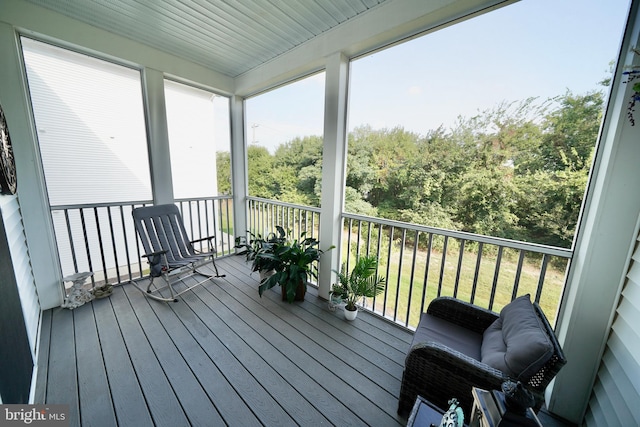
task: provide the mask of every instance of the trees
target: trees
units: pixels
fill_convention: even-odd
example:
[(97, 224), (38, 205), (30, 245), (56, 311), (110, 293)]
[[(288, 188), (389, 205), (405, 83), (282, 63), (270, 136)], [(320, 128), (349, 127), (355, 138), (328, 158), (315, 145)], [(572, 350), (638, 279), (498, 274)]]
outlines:
[[(358, 127), (348, 135), (348, 150), (345, 189), (345, 209), (350, 212), (445, 228), (564, 247), (571, 245), (588, 177), (604, 104), (603, 93), (596, 91), (578, 95), (568, 92), (553, 99), (541, 102), (534, 98), (518, 102), (503, 103), (470, 117), (460, 117), (451, 129), (437, 128), (422, 136), (399, 127), (389, 129), (373, 129), (369, 126)], [(308, 136), (285, 142), (273, 154), (256, 145), (248, 148), (250, 195), (318, 207), (321, 193), (322, 158), (322, 137)], [(227, 158), (219, 153), (219, 174), (229, 176), (223, 165)], [(228, 182), (219, 177), (221, 191), (226, 191)]]

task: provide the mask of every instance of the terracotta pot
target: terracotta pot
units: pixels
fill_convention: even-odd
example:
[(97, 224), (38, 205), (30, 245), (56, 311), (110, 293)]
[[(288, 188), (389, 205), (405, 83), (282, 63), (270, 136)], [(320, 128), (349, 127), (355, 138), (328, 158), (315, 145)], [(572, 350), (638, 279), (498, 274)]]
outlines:
[[(300, 282), (296, 290), (296, 294), (294, 300), (295, 301), (304, 301), (304, 299), (306, 292), (306, 287), (304, 283), (305, 282)], [(282, 301), (287, 301), (287, 299), (285, 289), (282, 285), (281, 287)]]

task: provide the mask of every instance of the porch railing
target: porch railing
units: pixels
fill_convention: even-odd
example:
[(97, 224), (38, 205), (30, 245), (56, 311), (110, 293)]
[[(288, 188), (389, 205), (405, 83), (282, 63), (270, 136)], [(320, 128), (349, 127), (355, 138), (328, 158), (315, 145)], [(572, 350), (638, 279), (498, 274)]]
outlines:
[(347, 266), (360, 256), (373, 255), (379, 259), (378, 273), (386, 278), (387, 285), (384, 294), (366, 301), (364, 307), (407, 327), (413, 328), (417, 326), (421, 314), (432, 299), (439, 296), (452, 296), (497, 311), (517, 296), (529, 293), (532, 299), (540, 304), (554, 326), (564, 286), (565, 274), (572, 252), (566, 249), (485, 236), (351, 214), (343, 214), (342, 257)]
[[(518, 296), (528, 293), (541, 305), (550, 321), (554, 324), (564, 287), (565, 272), (572, 255), (571, 250), (407, 223), (344, 213), (341, 243), (341, 258), (348, 268), (358, 256), (372, 255), (378, 258), (378, 274), (386, 278), (387, 284), (384, 294), (364, 301), (364, 307), (408, 328), (416, 328), (421, 313), (432, 299), (443, 295), (456, 297), (496, 311)], [(276, 224), (292, 231), (294, 236), (304, 231), (315, 237), (318, 233), (320, 209), (265, 199), (250, 197), (248, 201), (249, 225), (251, 231), (263, 235), (275, 230)]]
[(298, 238), (303, 232), (308, 237), (318, 238), (319, 233), (320, 215), (320, 208), (298, 205), (272, 200), (254, 197), (248, 197), (248, 222), (249, 230), (255, 234), (259, 234), (265, 237), (271, 232), (276, 232), (276, 226), (282, 226), (292, 236)]
[[(105, 283), (122, 283), (146, 274), (147, 264), (141, 256), (143, 252), (134, 229), (131, 213), (134, 208), (152, 204), (151, 200), (130, 202), (57, 206), (52, 206), (51, 210), (63, 277), (77, 272), (90, 271), (94, 273), (92, 279), (93, 285)], [(217, 256), (227, 255), (233, 251), (233, 217), (231, 196), (222, 196), (196, 199), (180, 199), (175, 202), (182, 214), (186, 229), (193, 240), (216, 235)]]
[[(298, 205), (266, 199), (254, 197), (247, 197), (248, 217), (248, 231), (266, 238), (268, 234), (276, 231), (276, 226), (282, 226), (292, 239), (298, 239), (304, 232), (306, 237), (318, 238), (319, 234), (320, 216), (320, 208)], [(317, 285), (316, 278), (310, 277), (310, 283), (315, 286)], [(313, 269), (317, 276), (318, 266), (314, 264)]]

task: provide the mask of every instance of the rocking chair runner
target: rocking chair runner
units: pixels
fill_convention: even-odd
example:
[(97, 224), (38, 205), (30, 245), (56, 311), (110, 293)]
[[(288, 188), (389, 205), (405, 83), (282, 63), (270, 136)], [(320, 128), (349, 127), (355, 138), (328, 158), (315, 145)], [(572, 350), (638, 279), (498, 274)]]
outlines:
[[(219, 274), (215, 261), (215, 236), (189, 241), (180, 212), (176, 206), (172, 204), (136, 208), (132, 212), (136, 231), (140, 239), (145, 252), (142, 257), (146, 258), (150, 266), (149, 283), (145, 291), (134, 281), (130, 281), (146, 295), (153, 299), (166, 302), (177, 301), (178, 296), (206, 282), (214, 277), (226, 277)], [(174, 289), (174, 284), (194, 275), (204, 276), (203, 280), (177, 293)], [(197, 269), (211, 262), (216, 275), (204, 273)], [(208, 245), (208, 252), (202, 252), (195, 249), (192, 244), (205, 241)], [(156, 277), (161, 277), (166, 283), (162, 286), (158, 287), (153, 284)], [(166, 297), (159, 292), (168, 288), (170, 296)]]

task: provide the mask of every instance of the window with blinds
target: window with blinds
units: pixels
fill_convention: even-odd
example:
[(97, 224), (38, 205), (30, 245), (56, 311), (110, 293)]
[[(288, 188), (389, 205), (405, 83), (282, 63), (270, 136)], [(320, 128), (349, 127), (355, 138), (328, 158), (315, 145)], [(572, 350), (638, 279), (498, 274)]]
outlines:
[(24, 59), (49, 201), (52, 206), (151, 200), (152, 196), (140, 71), (23, 37), (22, 42)]
[[(211, 92), (165, 79), (165, 95), (174, 197), (178, 199), (216, 196), (230, 191), (220, 187), (218, 181), (218, 173), (223, 173), (222, 179), (229, 188), (230, 178), (229, 152), (230, 148), (230, 122), (229, 99)], [(219, 166), (217, 156), (221, 162)]]

